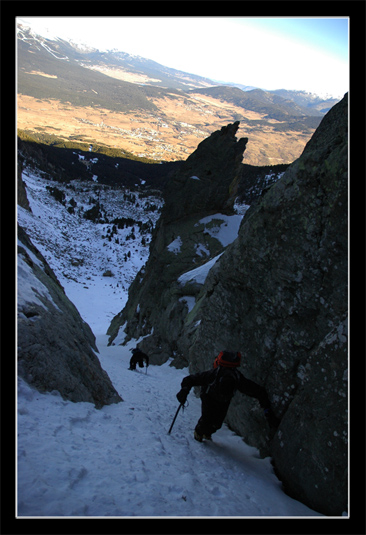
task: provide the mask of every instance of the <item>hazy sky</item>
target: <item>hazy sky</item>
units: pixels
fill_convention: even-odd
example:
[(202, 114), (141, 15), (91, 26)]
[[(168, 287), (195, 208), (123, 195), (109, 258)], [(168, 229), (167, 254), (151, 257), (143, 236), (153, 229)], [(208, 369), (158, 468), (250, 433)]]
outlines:
[(115, 48), (121, 51), (151, 59), (167, 66), (220, 81), (244, 84), (270, 90), (277, 89), (294, 89), (342, 97), (349, 88), (349, 21), (347, 17), (342, 18), (240, 17), (17, 17), (18, 22), (27, 22), (36, 31), (45, 35), (48, 28), (50, 37), (69, 38), (102, 50)]

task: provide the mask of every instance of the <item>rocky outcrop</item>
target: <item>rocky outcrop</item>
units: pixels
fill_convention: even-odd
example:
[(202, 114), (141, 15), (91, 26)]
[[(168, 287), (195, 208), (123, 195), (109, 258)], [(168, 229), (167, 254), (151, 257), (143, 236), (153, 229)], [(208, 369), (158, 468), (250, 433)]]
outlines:
[(31, 212), (31, 210), (27, 196), (26, 192), (26, 188), (24, 182), (22, 178), (22, 165), (19, 161), (18, 163), (17, 184), (17, 204), (27, 210)]
[(18, 374), (41, 392), (58, 391), (65, 400), (91, 402), (99, 409), (104, 405), (123, 401), (112, 385), (107, 374), (102, 368), (96, 354), (95, 338), (89, 326), (83, 321), (74, 305), (68, 299), (53, 272), (43, 257), (30, 241), (22, 228), (18, 226), (18, 315), (17, 330), (18, 352)]
[[(206, 273), (200, 280), (198, 263), (189, 254), (181, 264), (167, 253), (167, 245), (181, 236), (183, 244), (201, 240), (205, 234), (196, 235), (193, 219), (184, 216), (190, 209), (188, 186), (190, 173), (201, 178), (192, 167), (187, 175), (176, 178), (178, 204), (175, 209), (173, 195), (166, 207), (169, 216), (160, 220), (152, 245), (149, 262), (132, 287), (128, 303), (121, 317), (124, 332), (137, 337), (149, 334), (142, 342), (146, 350), (171, 356), (173, 348), (179, 362), (189, 362), (190, 371), (195, 372), (210, 368), (217, 353), (223, 349), (239, 350), (243, 354), (242, 371), (248, 377), (266, 388), (276, 415), (281, 422), (277, 432), (272, 435), (255, 400), (236, 393), (229, 410), (226, 422), (250, 444), (258, 447), (263, 455), (272, 455), (277, 473), (289, 494), (326, 515), (340, 515), (347, 510), (348, 452), (347, 442), (348, 378), (348, 242), (348, 95), (328, 112), (302, 154), (286, 171), (281, 179), (268, 189), (244, 216), (237, 239), (223, 250), (219, 258), (213, 261), (219, 251), (211, 250), (205, 259)], [(200, 209), (198, 195), (192, 210)], [(205, 209), (209, 210), (209, 203), (204, 201)]]
[(162, 214), (162, 222), (165, 224), (185, 218), (191, 215), (214, 213), (218, 211), (231, 212), (237, 189), (241, 171), (241, 164), (248, 139), (244, 138), (237, 140), (235, 135), (239, 127), (239, 121), (224, 127), (213, 133), (199, 144), (196, 150), (184, 163), (180, 169), (169, 182), (166, 188), (164, 208)]
[(164, 207), (154, 233), (148, 262), (138, 275), (130, 288), (128, 302), (124, 310), (114, 318), (108, 331), (111, 343), (120, 343), (132, 338), (146, 337), (140, 345), (144, 351), (148, 352), (153, 363), (164, 363), (169, 357), (176, 356), (176, 365), (188, 365), (184, 352), (178, 350), (178, 339), (183, 329), (183, 319), (189, 311), (192, 300), (200, 289), (202, 285), (190, 280), (183, 284), (178, 279), (182, 274), (193, 268), (200, 268), (224, 251), (231, 238), (227, 236), (223, 239), (220, 233), (229, 228), (236, 228), (234, 240), (241, 217), (233, 215), (233, 207), (243, 154), (247, 141), (246, 137), (238, 140), (235, 136), (239, 126), (238, 122), (224, 127), (199, 144), (196, 151), (189, 157), (169, 183), (166, 190)]

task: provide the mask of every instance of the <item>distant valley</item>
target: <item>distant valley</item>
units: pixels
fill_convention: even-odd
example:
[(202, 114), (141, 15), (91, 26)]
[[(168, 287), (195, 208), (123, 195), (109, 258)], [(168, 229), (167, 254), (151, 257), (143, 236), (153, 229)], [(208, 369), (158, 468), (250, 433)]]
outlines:
[(61, 140), (100, 145), (129, 152), (136, 156), (161, 161), (185, 160), (203, 139), (230, 122), (241, 121), (238, 136), (249, 138), (243, 162), (256, 166), (290, 163), (298, 158), (327, 110), (335, 104), (337, 100), (323, 101), (303, 92), (271, 92), (254, 89), (246, 91), (231, 85), (219, 85), (214, 81), (165, 67), (153, 61), (116, 51), (103, 53), (93, 49), (85, 49), (60, 39), (52, 41), (36, 35), (25, 27), (18, 25), (18, 128), (28, 133), (43, 134), (47, 140)]

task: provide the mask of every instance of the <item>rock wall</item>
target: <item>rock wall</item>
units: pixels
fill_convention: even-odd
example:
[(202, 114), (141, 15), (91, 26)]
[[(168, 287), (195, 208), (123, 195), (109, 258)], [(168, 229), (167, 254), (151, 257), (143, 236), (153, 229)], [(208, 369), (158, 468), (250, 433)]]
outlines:
[(76, 402), (82, 401), (94, 403), (98, 409), (104, 405), (123, 401), (114, 388), (107, 374), (102, 368), (96, 354), (95, 338), (90, 328), (82, 319), (77, 310), (67, 297), (53, 272), (43, 257), (30, 241), (22, 228), (18, 226), (18, 314), (17, 331), (18, 353), (18, 374), (34, 387), (41, 392), (58, 391), (64, 399)]
[(236, 241), (229, 247), (210, 271), (181, 337), (192, 371), (209, 368), (216, 353), (225, 347), (243, 352), (242, 372), (249, 378), (265, 386), (281, 424), (275, 436), (271, 437), (256, 402), (237, 394), (232, 402), (227, 419), (229, 425), (263, 453), (272, 455), (277, 472), (289, 493), (314, 509), (329, 515), (338, 515), (347, 509), (347, 475), (348, 349), (347, 338), (348, 316), (348, 230), (347, 95), (324, 119), (300, 157), (245, 216)]

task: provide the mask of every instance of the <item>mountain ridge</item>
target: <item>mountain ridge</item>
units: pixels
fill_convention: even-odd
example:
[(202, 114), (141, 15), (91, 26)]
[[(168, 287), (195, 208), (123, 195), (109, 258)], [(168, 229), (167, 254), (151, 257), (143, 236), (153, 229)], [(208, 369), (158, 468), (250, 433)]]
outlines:
[(224, 85), (214, 87), (192, 90), (191, 93), (195, 92), (212, 96), (235, 103), (244, 107), (252, 111), (258, 111), (266, 113), (269, 119), (280, 119), (284, 116), (288, 116), (292, 114), (294, 116), (304, 116), (309, 115), (319, 117), (324, 115), (317, 110), (310, 110), (293, 102), (290, 98), (286, 99), (279, 96), (270, 91), (265, 91), (259, 88), (252, 89), (247, 91), (243, 91), (236, 87)]
[[(57, 37), (57, 43), (69, 50), (76, 61), (86, 57), (89, 62), (93, 60), (101, 65), (105, 59), (109, 63), (116, 62), (116, 65), (127, 66), (133, 71), (140, 72), (144, 72), (149, 70), (154, 71), (154, 75), (158, 74), (167, 73), (170, 88), (174, 88), (187, 89), (187, 85), (204, 86), (233, 86), (245, 92), (257, 89), (280, 96), (284, 95), (283, 99), (289, 99), (300, 105), (300, 99), (303, 107), (307, 107), (307, 102), (310, 108), (315, 103), (332, 101), (332, 106), (341, 99), (328, 96), (324, 99), (319, 95), (303, 90), (291, 90), (282, 88), (274, 90), (245, 85), (228, 81), (221, 81), (212, 79), (165, 66), (151, 59), (119, 50), (115, 48), (103, 50), (79, 43), (72, 40), (67, 40)], [(39, 35), (24, 23), (17, 23), (18, 35), (23, 33), (23, 40), (27, 40), (26, 34), (37, 40), (41, 39), (46, 41), (55, 42), (54, 40)], [(173, 80), (174, 75), (190, 79), (191, 83)], [(151, 81), (149, 85), (162, 85), (163, 81)], [(83, 66), (90, 68), (87, 64)]]
[[(114, 67), (127, 68), (131, 72), (149, 77), (147, 86), (194, 91), (188, 86), (205, 91), (209, 87), (216, 87), (216, 92), (221, 91), (225, 88), (232, 87), (233, 91), (247, 93), (255, 92), (256, 97), (261, 92), (271, 96), (272, 104), (277, 97), (279, 103), (283, 99), (282, 105), (290, 101), (296, 103), (290, 105), (294, 112), (303, 115), (307, 112), (311, 115), (320, 116), (324, 114), (315, 109), (307, 108), (306, 101), (314, 102), (314, 97), (317, 103), (323, 102), (321, 98), (310, 93), (280, 89), (276, 90), (268, 90), (235, 84), (219, 82), (203, 77), (165, 66), (153, 60), (130, 54), (116, 49), (101, 51), (95, 48), (82, 48), (76, 43), (59, 38), (55, 41), (44, 38), (42, 39), (34, 32), (22, 29), (18, 24), (18, 47), (21, 43), (34, 44), (40, 42), (46, 52), (57, 59), (67, 61), (69, 66), (75, 64), (92, 71), (98, 71), (97, 66), (110, 65)], [(293, 94), (298, 102), (300, 92), (302, 101), (301, 110), (296, 109), (297, 104), (292, 96)], [(154, 79), (154, 75), (164, 78), (164, 80)], [(188, 80), (185, 82), (179, 81), (179, 78)], [(43, 54), (43, 62), (47, 55)], [(334, 99), (334, 104), (339, 100)], [(249, 89), (241, 89), (245, 86)], [(107, 76), (114, 78), (111, 74)], [(56, 53), (61, 57), (57, 58)], [(241, 95), (242, 99), (246, 97)]]

